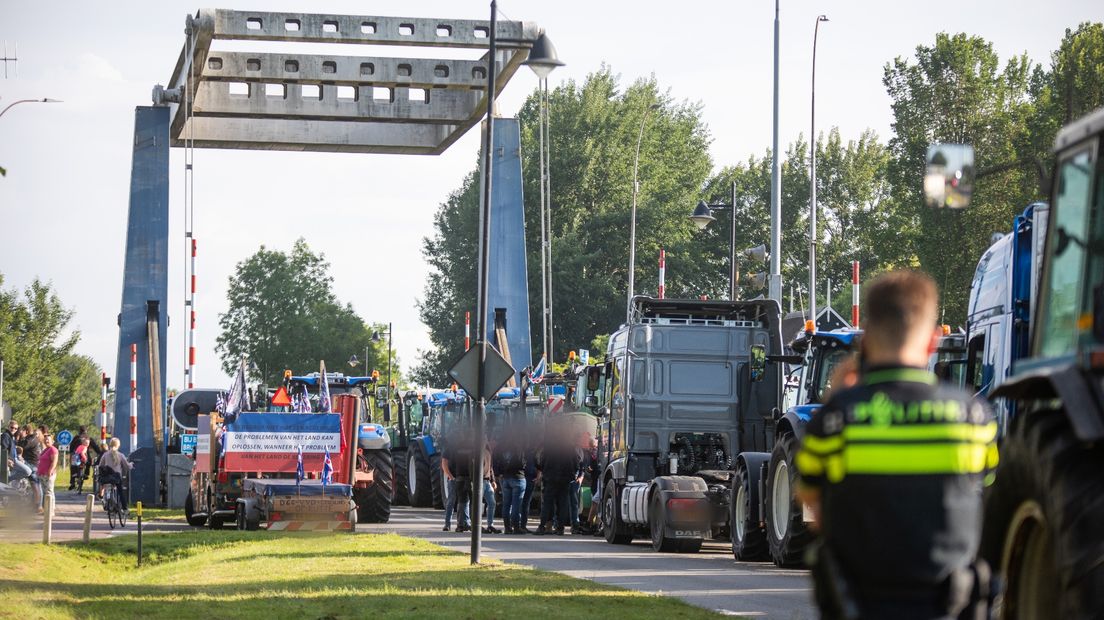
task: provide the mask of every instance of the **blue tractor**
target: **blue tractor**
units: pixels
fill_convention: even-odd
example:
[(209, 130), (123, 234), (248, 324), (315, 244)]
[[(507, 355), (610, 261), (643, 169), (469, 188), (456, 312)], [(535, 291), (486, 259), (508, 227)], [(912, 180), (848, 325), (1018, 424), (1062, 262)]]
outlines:
[(406, 454), (406, 480), (410, 505), (416, 507), (426, 507), (443, 508), (448, 498), (448, 488), (441, 470), (441, 455), (443, 439), (469, 412), (467, 394), (462, 390), (437, 390), (429, 389), (414, 395), (407, 395), (406, 409), (421, 408), (421, 431), (411, 438)]
[(772, 452), (742, 452), (737, 456), (733, 481), (730, 521), (732, 550), (736, 559), (748, 561), (771, 559), (780, 567), (800, 564), (803, 550), (813, 537), (807, 526), (812, 514), (795, 498), (797, 472), (794, 459), (805, 425), (822, 403), (824, 394), (828, 391), (835, 367), (857, 349), (861, 331), (847, 328), (820, 332), (808, 330), (790, 344), (796, 355), (779, 357), (771, 361), (792, 364), (786, 383), (786, 411), (775, 423)]

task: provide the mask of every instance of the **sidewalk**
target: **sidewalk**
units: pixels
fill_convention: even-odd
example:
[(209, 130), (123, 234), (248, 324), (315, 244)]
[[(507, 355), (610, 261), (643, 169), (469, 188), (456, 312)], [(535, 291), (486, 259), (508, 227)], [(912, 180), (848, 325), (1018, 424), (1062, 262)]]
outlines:
[[(52, 542), (62, 542), (82, 539), (87, 491), (79, 495), (73, 491), (55, 490), (56, 505), (52, 528)], [(41, 543), (42, 537), (43, 517), (32, 514), (15, 517), (6, 522), (0, 522), (0, 542), (28, 542)], [(107, 516), (99, 502), (94, 502), (92, 513), (91, 536), (95, 538), (104, 538), (120, 534), (136, 534), (133, 509), (125, 527), (112, 530), (109, 525)], [(183, 524), (160, 522), (143, 522), (143, 531), (174, 531), (188, 528)]]

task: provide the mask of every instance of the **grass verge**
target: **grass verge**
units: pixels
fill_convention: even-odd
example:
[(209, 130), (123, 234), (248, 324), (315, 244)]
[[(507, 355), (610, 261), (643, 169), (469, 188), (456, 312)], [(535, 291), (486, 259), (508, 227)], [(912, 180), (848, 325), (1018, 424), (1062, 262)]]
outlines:
[(144, 567), (135, 568), (135, 536), (98, 540), (89, 545), (72, 544), (49, 546), (0, 543), (0, 592), (6, 617), (63, 618), (358, 618), (367, 616), (409, 618), (568, 618), (572, 617), (689, 618), (716, 617), (710, 612), (670, 598), (653, 596), (539, 570), (493, 562), (471, 568), (467, 557), (421, 540), (391, 535), (282, 534), (263, 532), (194, 531), (144, 536)]

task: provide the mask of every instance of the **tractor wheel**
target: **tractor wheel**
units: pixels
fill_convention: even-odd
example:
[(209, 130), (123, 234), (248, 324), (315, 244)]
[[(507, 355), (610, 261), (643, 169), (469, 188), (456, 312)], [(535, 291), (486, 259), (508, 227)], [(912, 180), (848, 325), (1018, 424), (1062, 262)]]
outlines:
[(190, 491), (185, 502), (184, 509), (186, 520), (189, 526), (200, 527), (204, 525), (207, 519), (205, 514), (198, 516), (194, 514), (194, 501), (192, 493)]
[(357, 512), (359, 523), (384, 523), (388, 522), (391, 510), (394, 484), (392, 460), (390, 450), (364, 450), (362, 454), (357, 456), (357, 470), (362, 471), (372, 471), (374, 478), (372, 484), (362, 488), (354, 488), (354, 501), (357, 506)]
[(995, 482), (986, 492), (981, 554), (1003, 578), (1004, 594), (996, 617), (1019, 619), (1049, 617), (1074, 618), (1096, 617), (1104, 607), (1104, 562), (1100, 562), (1104, 528), (1104, 484), (1100, 475), (1104, 468), (1104, 445), (1077, 440), (1064, 410), (1024, 412), (1014, 417), (1011, 431), (1003, 441)]
[(797, 500), (794, 492), (797, 482), (797, 472), (794, 463), (794, 457), (797, 447), (797, 440), (791, 433), (783, 434), (776, 442), (769, 464), (765, 507), (766, 513), (767, 535), (771, 556), (777, 566), (782, 567), (797, 566), (802, 563), (802, 555), (806, 546), (812, 539), (812, 534), (804, 524), (801, 506)]
[(433, 503), (433, 493), (429, 459), (425, 452), (424, 445), (420, 440), (411, 445), (407, 453), (407, 480), (410, 502), (410, 506), (422, 508), (431, 507)]
[(609, 544), (620, 544), (624, 545), (631, 544), (633, 536), (631, 530), (622, 524), (620, 514), (620, 505), (615, 483), (609, 479), (603, 494), (602, 516), (604, 537)]
[(393, 505), (410, 505), (410, 496), (408, 487), (409, 481), (408, 469), (410, 464), (409, 457), (409, 450), (397, 450), (392, 448), (392, 459), (394, 467), (394, 496)]
[(443, 509), (448, 499), (447, 481), (444, 476), (441, 470), (441, 453), (437, 450), (429, 459), (430, 475), (432, 483), (432, 504), (435, 509)]
[(730, 504), (730, 532), (732, 553), (735, 559), (743, 561), (761, 561), (769, 558), (767, 535), (761, 526), (758, 516), (760, 467), (750, 466), (742, 459), (738, 462), (733, 481), (733, 485)]
[(666, 537), (666, 512), (660, 491), (655, 488), (650, 502), (649, 521), (652, 546), (655, 551), (663, 553), (669, 553), (678, 551), (682, 542), (672, 537)]

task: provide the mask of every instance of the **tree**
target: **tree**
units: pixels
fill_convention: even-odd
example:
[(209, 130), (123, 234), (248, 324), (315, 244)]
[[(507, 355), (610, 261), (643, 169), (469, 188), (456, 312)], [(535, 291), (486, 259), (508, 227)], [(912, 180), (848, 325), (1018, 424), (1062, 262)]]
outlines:
[[(71, 353), (80, 339), (80, 331), (67, 329), (74, 313), (65, 307), (50, 285), (35, 279), (20, 295), (17, 291), (0, 289), (0, 357), (5, 361), (5, 380), (4, 395), (17, 421), (48, 425), (53, 430), (70, 429), (92, 422), (99, 403), (100, 369), (89, 358)], [(4, 278), (0, 273), (0, 288)]]
[(894, 200), (903, 212), (901, 240), (915, 248), (919, 266), (933, 276), (941, 289), (944, 316), (947, 322), (964, 321), (972, 276), (979, 257), (988, 245), (991, 233), (1009, 229), (1013, 216), (1038, 194), (1028, 191), (1030, 171), (1014, 169), (975, 185), (971, 208), (955, 213), (936, 212), (923, 208), (920, 192), (927, 147), (934, 142), (969, 143), (975, 147), (977, 166), (983, 168), (1017, 160), (1017, 138), (1023, 133), (1030, 108), (1028, 100), (1029, 63), (1025, 55), (1013, 57), (1002, 68), (991, 44), (978, 36), (938, 34), (934, 46), (918, 46), (914, 63), (899, 57), (886, 66), (883, 81), (892, 100), (894, 137), (889, 141), (892, 157), (888, 169)]
[[(378, 369), (386, 377), (387, 349), (386, 339), (379, 343), (371, 343), (372, 330), (384, 331), (385, 325), (367, 326), (348, 304), (341, 305), (331, 291), (332, 279), (324, 255), (313, 253), (301, 237), (289, 253), (261, 248), (254, 255), (237, 264), (235, 274), (230, 277), (228, 291), (229, 310), (219, 316), (221, 332), (216, 341), (216, 349), (228, 374), (236, 372), (240, 358), (248, 359), (251, 377), (271, 385), (280, 381), (284, 368), (299, 373), (311, 372), (318, 368), (320, 360), (326, 360), (328, 371), (349, 372), (345, 362), (354, 354), (360, 359), (367, 348), (370, 354), (362, 369)], [(393, 368), (398, 369), (397, 360), (392, 359)]]

